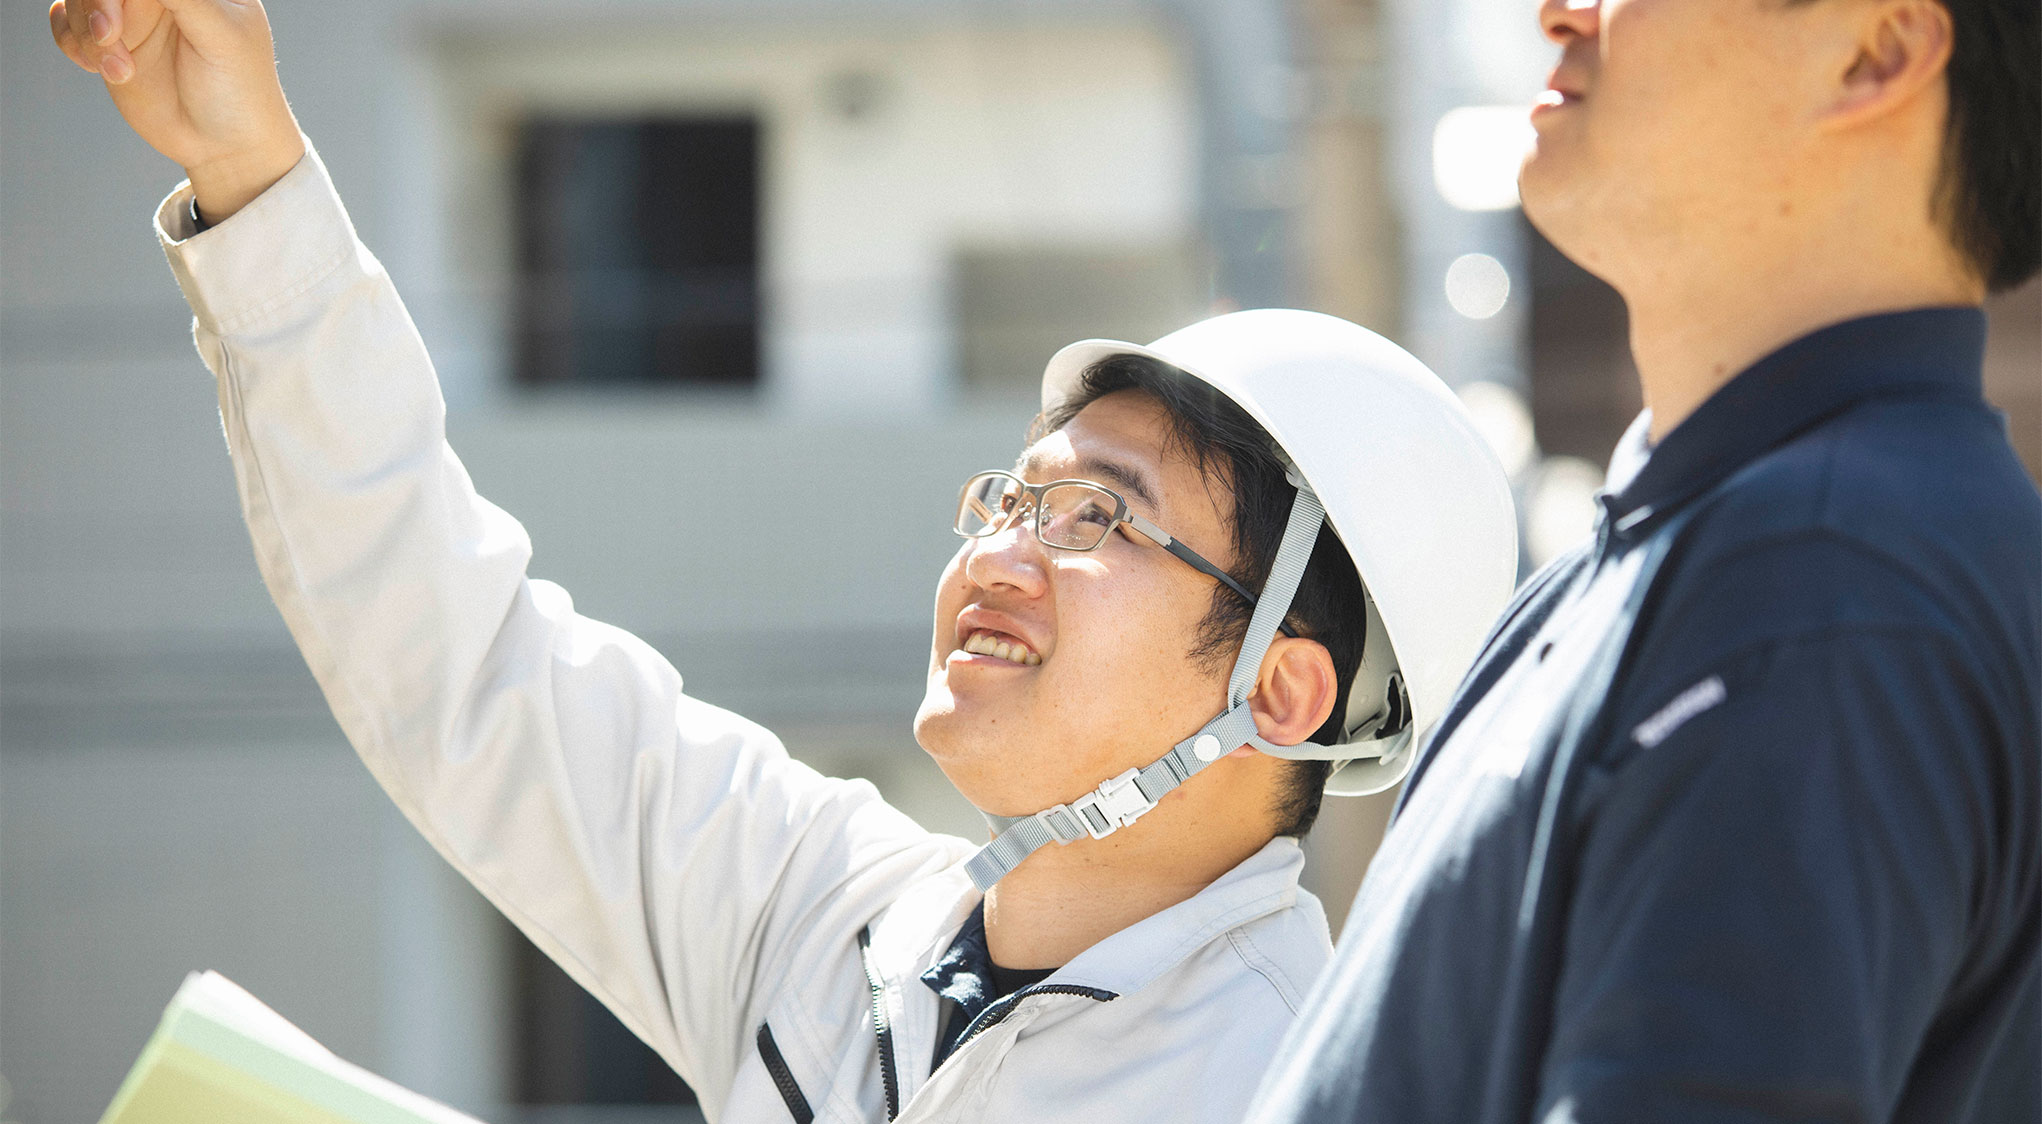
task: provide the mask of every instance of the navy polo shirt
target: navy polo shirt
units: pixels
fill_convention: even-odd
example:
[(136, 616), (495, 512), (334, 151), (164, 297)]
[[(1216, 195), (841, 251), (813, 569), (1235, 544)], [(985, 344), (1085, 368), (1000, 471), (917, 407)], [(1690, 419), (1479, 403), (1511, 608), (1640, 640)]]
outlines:
[[(2042, 505), (1980, 389), (1985, 319), (1977, 309), (1926, 309), (1853, 320), (1806, 336), (1740, 373), (1654, 448), (1613, 467), (1594, 541), (1542, 571), (1518, 595), (1420, 758), (1330, 966), (1264, 1082), (1252, 1119), (1262, 1124), (1786, 1121), (2021, 1122), (2042, 1120), (2042, 891), (2042, 697)], [(1625, 637), (1613, 679), (1587, 672), (1608, 636)], [(1636, 582), (1647, 541), (1671, 543), (1654, 578)]]

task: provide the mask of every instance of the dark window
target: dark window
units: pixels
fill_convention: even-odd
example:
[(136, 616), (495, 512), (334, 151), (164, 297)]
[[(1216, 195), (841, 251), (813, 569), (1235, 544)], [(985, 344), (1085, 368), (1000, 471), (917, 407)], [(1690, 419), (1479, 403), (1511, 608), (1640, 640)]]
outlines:
[(1529, 335), (1531, 370), (1531, 407), (1538, 441), (1545, 454), (1583, 457), (1598, 465), (1605, 463), (1622, 433), (1642, 407), (1638, 379), (1629, 348), (1627, 312), (1622, 298), (1609, 286), (1571, 261), (1526, 222), (1531, 296)]
[(692, 1091), (655, 1052), (624, 1027), (606, 1008), (521, 935), (513, 933), (513, 969), (517, 1001), (515, 1082), (518, 1102), (527, 1105), (684, 1105), (696, 1103)]
[(759, 378), (759, 125), (751, 118), (682, 119), (602, 120), (537, 119), (523, 126), (518, 155), (516, 373), (522, 384), (752, 386)]

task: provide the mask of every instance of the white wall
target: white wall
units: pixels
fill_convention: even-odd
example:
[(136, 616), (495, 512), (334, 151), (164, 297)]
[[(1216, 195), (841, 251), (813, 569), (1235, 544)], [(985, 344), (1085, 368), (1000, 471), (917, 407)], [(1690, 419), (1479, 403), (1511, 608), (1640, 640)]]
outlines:
[[(1193, 237), (1197, 217), (1192, 87), (1175, 43), (1154, 21), (956, 22), (852, 21), (713, 22), (669, 30), (654, 25), (626, 40), (567, 27), (530, 27), (495, 35), (426, 27), (413, 65), (426, 74), (435, 134), (446, 139), (436, 188), (445, 225), (425, 238), (446, 256), (434, 274), (450, 280), (462, 335), (485, 345), (448, 377), (457, 400), (486, 399), (504, 363), (486, 345), (500, 330), (517, 209), (506, 193), (516, 120), (530, 114), (748, 113), (763, 123), (765, 380), (770, 407), (781, 414), (927, 416), (954, 403), (956, 376), (949, 290), (952, 257), (962, 247), (1036, 246), (1146, 249), (1179, 245)], [(861, 114), (847, 115), (841, 91), (852, 83), (870, 92)]]

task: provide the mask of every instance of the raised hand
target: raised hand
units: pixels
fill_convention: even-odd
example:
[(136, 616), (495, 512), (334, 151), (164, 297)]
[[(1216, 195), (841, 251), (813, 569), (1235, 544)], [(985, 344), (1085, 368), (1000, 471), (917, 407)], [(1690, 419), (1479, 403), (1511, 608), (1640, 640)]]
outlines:
[(278, 79), (267, 16), (258, 0), (55, 0), (48, 13), (56, 43), (79, 67), (102, 76), (120, 114), (145, 141), (184, 168), (193, 185), (201, 213), (211, 223), (221, 222), (286, 174), (303, 155), (303, 141)]

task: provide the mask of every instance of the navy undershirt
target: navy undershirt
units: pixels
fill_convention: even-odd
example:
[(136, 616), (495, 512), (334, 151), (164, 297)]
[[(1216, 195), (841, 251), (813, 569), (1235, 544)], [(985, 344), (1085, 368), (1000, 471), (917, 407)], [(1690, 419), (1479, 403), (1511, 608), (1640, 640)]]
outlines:
[(977, 1017), (999, 999), (1046, 979), (1058, 969), (1011, 969), (1000, 966), (991, 959), (986, 937), (982, 902), (966, 920), (945, 956), (921, 976), (922, 981), (946, 1001), (945, 1020), (937, 1038), (932, 1068), (939, 1067), (955, 1048), (958, 1040)]

